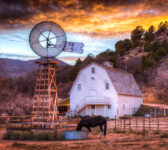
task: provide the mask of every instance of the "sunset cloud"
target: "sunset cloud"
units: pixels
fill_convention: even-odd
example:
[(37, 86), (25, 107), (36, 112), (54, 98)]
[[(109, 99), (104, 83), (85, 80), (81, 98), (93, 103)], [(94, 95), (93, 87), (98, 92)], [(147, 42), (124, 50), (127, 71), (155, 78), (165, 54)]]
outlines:
[(168, 1), (166, 0), (110, 0), (49, 0), (51, 1), (45, 0), (0, 0), (0, 29), (3, 30), (23, 28), (27, 27), (28, 28), (34, 24), (41, 22), (39, 21), (49, 20), (54, 21), (62, 26), (66, 32), (70, 32), (75, 33), (84, 34), (92, 36), (99, 38), (110, 37), (117, 37), (121, 36), (125, 34), (129, 34), (136, 26), (141, 25), (146, 29), (152, 24), (157, 27), (160, 22), (168, 20)]

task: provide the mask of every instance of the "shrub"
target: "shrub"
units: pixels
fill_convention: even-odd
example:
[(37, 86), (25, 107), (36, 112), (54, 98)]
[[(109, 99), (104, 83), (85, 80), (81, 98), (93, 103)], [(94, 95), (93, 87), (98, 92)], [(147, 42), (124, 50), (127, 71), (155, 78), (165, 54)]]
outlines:
[(152, 50), (152, 46), (150, 42), (148, 41), (146, 41), (144, 45), (144, 51), (147, 52), (151, 51)]
[(142, 145), (142, 148), (148, 148), (149, 146), (149, 144), (145, 143)]
[(155, 52), (161, 47), (161, 45), (160, 41), (156, 40), (151, 46), (151, 50)]
[(134, 71), (134, 75), (137, 75), (142, 73), (142, 70), (140, 68), (136, 67)]
[(12, 131), (7, 131), (3, 136), (2, 140), (3, 139), (6, 140), (10, 140), (13, 133)]
[(12, 145), (12, 147), (19, 147), (27, 145), (26, 144), (14, 142)]
[(36, 134), (35, 135), (35, 139), (38, 140), (51, 140), (51, 133), (49, 132), (40, 132)]
[(114, 128), (113, 131), (115, 133), (123, 133), (123, 131), (117, 128)]
[(164, 23), (162, 22), (159, 24), (157, 32), (159, 34), (163, 32), (165, 32), (168, 27), (168, 22), (166, 20)]
[(35, 133), (28, 131), (20, 132), (8, 131), (3, 135), (3, 139), (6, 140), (48, 140), (46, 141), (53, 140), (64, 140), (64, 138), (63, 134), (54, 132), (39, 132)]
[(167, 132), (163, 132), (165, 133), (162, 133), (160, 137), (163, 138), (168, 138), (168, 133)]
[(120, 54), (121, 55), (125, 54), (124, 53), (132, 48), (132, 44), (130, 40), (128, 39), (124, 39), (126, 40), (121, 40), (119, 41), (115, 44), (116, 52)]
[(32, 132), (26, 131), (22, 133), (22, 140), (33, 140), (34, 138), (34, 133)]
[(166, 48), (161, 47), (157, 50), (157, 54), (159, 58), (161, 58), (167, 54), (166, 50), (164, 49)]
[(160, 134), (160, 132), (161, 131), (157, 130), (152, 133), (154, 134)]
[(154, 66), (155, 65), (155, 61), (153, 57), (150, 57), (150, 55), (148, 56), (142, 56), (142, 69), (144, 70), (146, 68), (150, 68)]

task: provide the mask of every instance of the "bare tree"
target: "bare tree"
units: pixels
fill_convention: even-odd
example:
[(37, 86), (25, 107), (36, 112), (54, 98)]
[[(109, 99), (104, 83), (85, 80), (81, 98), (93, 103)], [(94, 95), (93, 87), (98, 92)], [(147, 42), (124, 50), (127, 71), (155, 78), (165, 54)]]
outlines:
[(9, 116), (13, 116), (14, 114), (15, 109), (16, 111), (17, 105), (14, 103), (9, 101), (8, 103), (7, 101), (7, 103), (3, 105), (3, 109)]

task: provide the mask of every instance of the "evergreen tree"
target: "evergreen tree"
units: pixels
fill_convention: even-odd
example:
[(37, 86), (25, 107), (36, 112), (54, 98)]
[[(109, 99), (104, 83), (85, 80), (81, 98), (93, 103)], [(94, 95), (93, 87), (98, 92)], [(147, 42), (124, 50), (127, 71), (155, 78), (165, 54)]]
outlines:
[(145, 31), (142, 26), (137, 26), (136, 29), (133, 30), (131, 34), (131, 38), (133, 47), (136, 47), (142, 44), (141, 40), (143, 39), (144, 33)]
[(148, 30), (148, 31), (145, 32), (144, 37), (145, 40), (152, 41), (154, 40), (154, 35), (155, 29), (153, 25), (151, 25)]
[(166, 20), (164, 23), (162, 22), (159, 24), (157, 33), (159, 34), (166, 31), (167, 28), (168, 30), (168, 22)]
[(119, 41), (115, 44), (116, 52), (120, 54), (121, 55), (125, 54), (123, 53), (131, 49), (132, 48), (132, 44), (130, 40), (128, 39), (124, 39), (126, 40), (121, 40)]
[(81, 62), (80, 58), (77, 59), (75, 64), (70, 72), (70, 80), (73, 81), (74, 81), (79, 71), (80, 67), (81, 63), (82, 65), (82, 60)]
[(151, 51), (152, 50), (152, 46), (150, 42), (148, 41), (146, 41), (144, 45), (144, 51), (147, 52)]

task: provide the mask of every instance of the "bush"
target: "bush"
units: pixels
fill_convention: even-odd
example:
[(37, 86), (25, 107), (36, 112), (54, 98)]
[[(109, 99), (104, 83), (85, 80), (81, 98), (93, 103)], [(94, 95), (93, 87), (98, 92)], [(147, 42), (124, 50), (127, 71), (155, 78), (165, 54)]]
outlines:
[(156, 134), (154, 135), (159, 134), (160, 134), (160, 131), (158, 130), (154, 131), (153, 134)]
[(120, 54), (121, 55), (125, 54), (124, 53), (132, 48), (132, 44), (130, 40), (128, 39), (124, 39), (126, 40), (121, 40), (119, 41), (115, 44), (116, 52)]
[(35, 137), (36, 140), (48, 140), (46, 141), (50, 140), (54, 140), (54, 137), (53, 139), (50, 132), (40, 132), (36, 134)]
[(159, 34), (163, 32), (165, 32), (168, 27), (168, 22), (166, 20), (164, 23), (162, 22), (159, 24), (157, 32)]
[(6, 140), (10, 140), (13, 133), (12, 131), (7, 131), (3, 136), (2, 140), (3, 139)]
[(12, 145), (12, 147), (19, 147), (27, 145), (26, 144), (14, 142)]
[(166, 48), (161, 47), (157, 50), (157, 54), (159, 58), (161, 58), (167, 54), (166, 50), (164, 49)]
[(148, 148), (149, 146), (149, 144), (145, 143), (142, 145), (142, 148)]
[(144, 51), (147, 52), (151, 51), (152, 50), (152, 46), (150, 42), (148, 41), (146, 41), (144, 45)]
[(160, 137), (163, 138), (168, 138), (168, 133), (167, 132), (163, 132), (165, 133), (162, 133)]
[(34, 139), (34, 135), (33, 132), (30, 132), (26, 131), (22, 133), (22, 140), (33, 140)]
[(151, 46), (151, 50), (155, 52), (161, 47), (161, 45), (160, 40), (159, 42), (158, 40), (154, 42)]
[(113, 131), (115, 133), (123, 133), (123, 131), (117, 128), (114, 128)]
[(54, 132), (38, 132), (36, 133), (28, 131), (20, 132), (8, 131), (4, 134), (3, 139), (6, 140), (43, 140), (47, 141), (58, 140), (64, 140), (64, 138), (63, 134)]
[(146, 68), (150, 68), (154, 66), (155, 65), (155, 61), (153, 57), (147, 56), (142, 56), (142, 69), (144, 70)]

